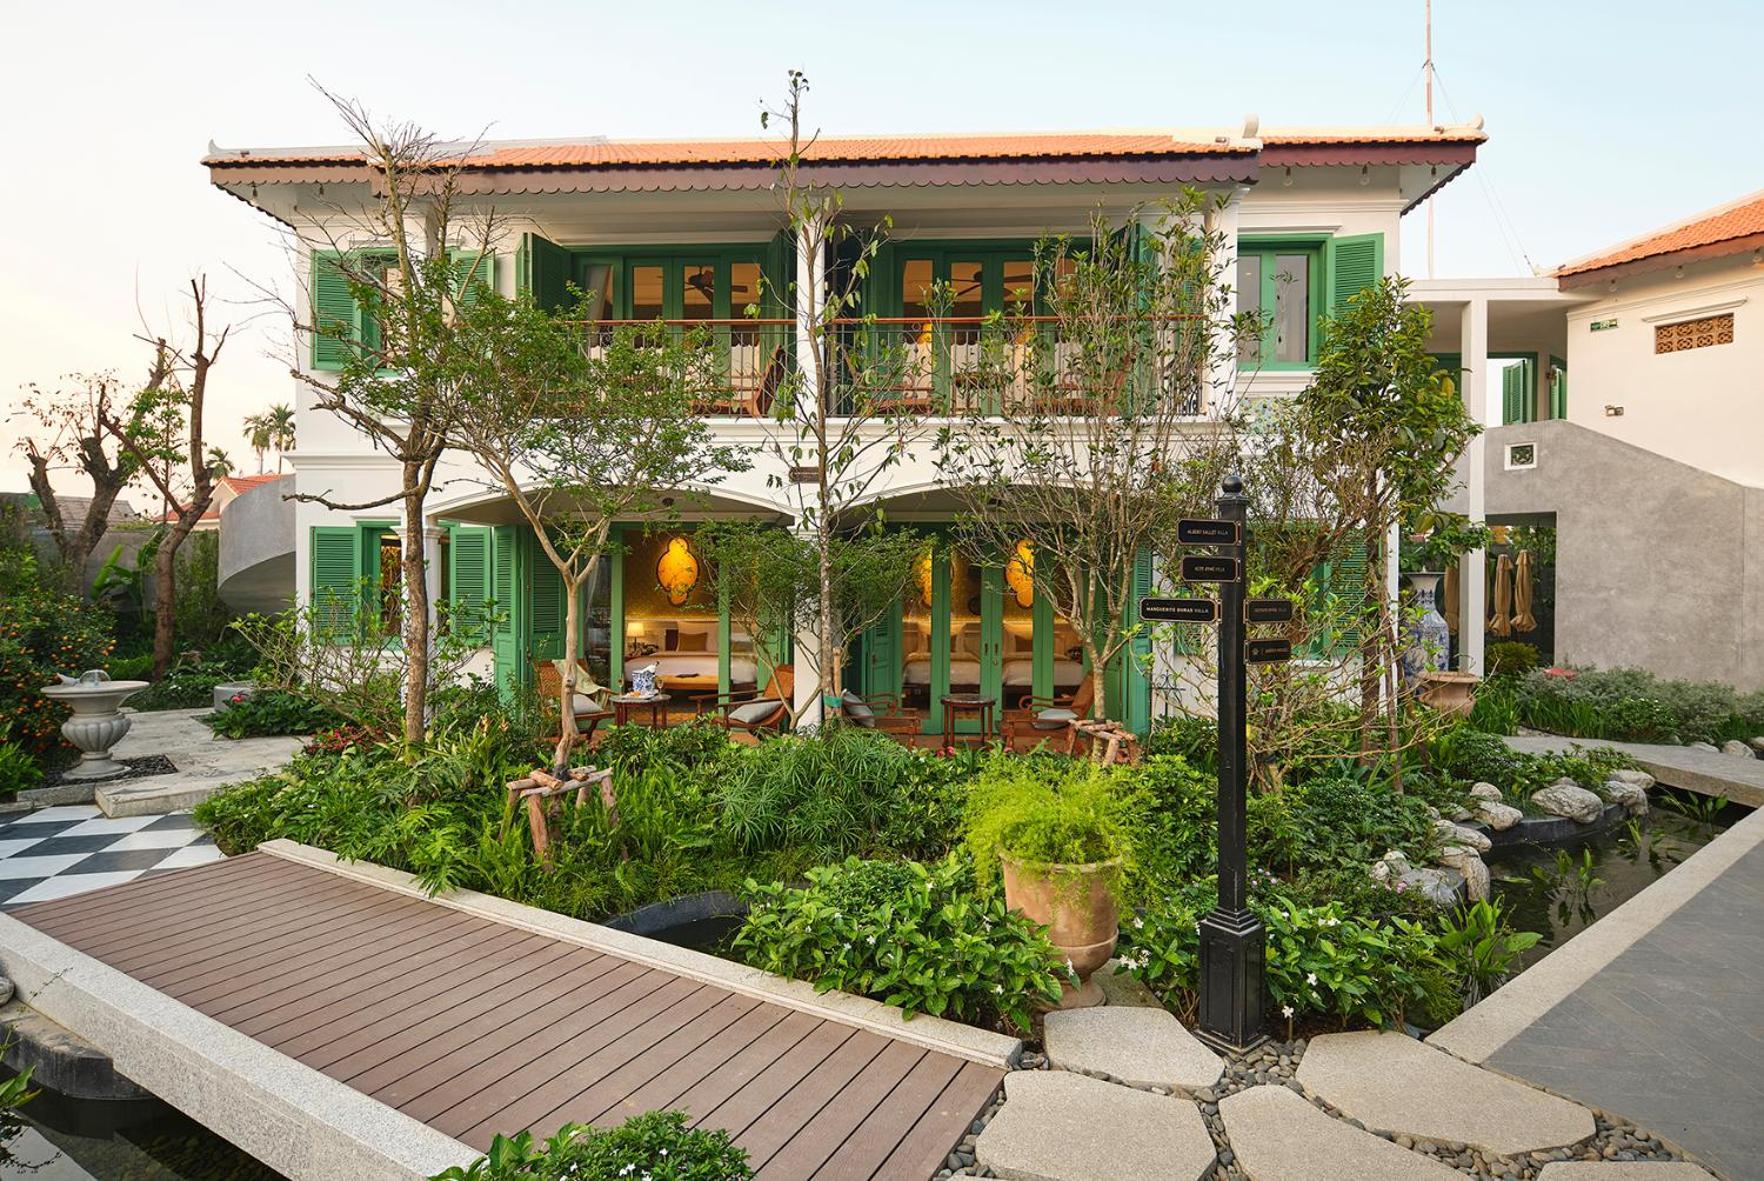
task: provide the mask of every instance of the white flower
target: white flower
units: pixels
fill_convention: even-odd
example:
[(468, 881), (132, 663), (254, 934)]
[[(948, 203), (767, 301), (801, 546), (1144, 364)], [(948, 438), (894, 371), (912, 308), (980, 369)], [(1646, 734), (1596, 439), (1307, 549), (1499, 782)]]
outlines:
[(995, 994), (1000, 994), (1004, 991), (1001, 984), (994, 984), (994, 990)]
[(1073, 962), (1069, 956), (1065, 963), (1065, 967), (1068, 974), (1075, 974), (1075, 967)]
[(1315, 986), (1317, 982), (1317, 977), (1314, 971), (1307, 975), (1306, 980), (1307, 985)]
[(1132, 925), (1135, 930), (1139, 930), (1143, 929), (1144, 925), (1143, 919), (1140, 917), (1135, 917), (1132, 923)]
[(1282, 1006), (1282, 1013), (1286, 1018), (1290, 1019), (1294, 1016), (1294, 1011), (1293, 1007), (1289, 1005)]
[(668, 1150), (664, 1147), (659, 1149), (659, 1155), (665, 1158), (668, 1154)]
[(868, 945), (873, 946), (876, 944), (876, 936), (872, 934), (866, 937), (866, 941)]

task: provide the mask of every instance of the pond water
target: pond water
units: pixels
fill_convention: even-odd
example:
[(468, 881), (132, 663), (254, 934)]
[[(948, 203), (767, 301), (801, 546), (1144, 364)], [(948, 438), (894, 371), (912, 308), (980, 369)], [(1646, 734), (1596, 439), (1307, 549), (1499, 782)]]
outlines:
[(1514, 929), (1540, 932), (1544, 938), (1520, 957), (1522, 966), (1529, 966), (1644, 889), (1719, 835), (1746, 813), (1746, 809), (1730, 804), (1719, 808), (1708, 798), (1661, 789), (1654, 793), (1654, 806), (1647, 815), (1580, 842), (1548, 845), (1511, 845), (1487, 853), (1494, 894), (1504, 903), (1508, 918)]
[(80, 1100), (43, 1089), (11, 1115), (0, 1115), (0, 1178), (31, 1178), (37, 1181), (283, 1181), (282, 1176), (161, 1101), (152, 1098), (125, 1102)]

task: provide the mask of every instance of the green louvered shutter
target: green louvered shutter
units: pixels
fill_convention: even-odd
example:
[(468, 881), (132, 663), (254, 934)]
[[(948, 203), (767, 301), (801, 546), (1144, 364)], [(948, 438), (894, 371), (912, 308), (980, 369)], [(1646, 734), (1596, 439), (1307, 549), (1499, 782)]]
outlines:
[(482, 645), (488, 642), (488, 601), (492, 598), (491, 587), (492, 538), (490, 529), (482, 527), (455, 527), (451, 533), (449, 549), (451, 601), (450, 617), (457, 636), (469, 643)]
[[(1148, 731), (1150, 723), (1151, 690), (1150, 661), (1152, 642), (1150, 632), (1142, 630), (1129, 642), (1123, 680), (1122, 720), (1135, 733), (1143, 735)], [(1141, 599), (1153, 593), (1153, 560), (1150, 550), (1140, 550), (1134, 562), (1132, 593), (1127, 607), (1126, 621), (1130, 627), (1140, 624), (1138, 605)]]
[(313, 526), (310, 536), (311, 599), (313, 606), (313, 627), (317, 637), (330, 642), (340, 642), (348, 639), (354, 626), (361, 603), (361, 533), (354, 526)]
[(1511, 365), (1502, 371), (1503, 425), (1509, 425), (1522, 421), (1523, 405), (1523, 371), (1521, 365)]
[(1549, 417), (1553, 420), (1567, 419), (1567, 380), (1565, 363), (1554, 357), (1550, 357), (1549, 400)]
[[(343, 269), (339, 263), (341, 255), (334, 251), (314, 251), (312, 255), (311, 286), (313, 324), (316, 330), (313, 335), (311, 363), (314, 369), (334, 371), (343, 369), (351, 355), (350, 340), (358, 334), (357, 308)], [(345, 336), (332, 335), (332, 331), (341, 331)]]
[(567, 307), (571, 301), (569, 290), (571, 257), (568, 251), (540, 235), (530, 233), (523, 236), (520, 251), (517, 257), (517, 282), (521, 289), (530, 292), (538, 306), (548, 311)]
[[(1367, 576), (1368, 548), (1363, 539), (1356, 537), (1344, 541), (1326, 565), (1325, 583), (1348, 613), (1347, 618), (1355, 618), (1365, 604), (1365, 580)], [(1361, 640), (1360, 628), (1350, 624), (1343, 628), (1340, 639), (1341, 648), (1348, 651), (1357, 648)]]
[(471, 307), (484, 289), (495, 290), (496, 257), (494, 253), (483, 253), (471, 251), (452, 251), (449, 255), (449, 261), (453, 274), (453, 297), (461, 307)]
[(491, 597), (494, 601), (491, 608), (495, 621), (491, 637), (495, 682), (506, 696), (511, 696), (524, 683), (525, 677), (520, 659), (521, 643), (525, 631), (513, 587), (518, 586), (517, 571), (518, 552), (517, 529), (512, 526), (496, 526), (491, 532)]
[(902, 669), (899, 655), (903, 626), (901, 607), (897, 603), (883, 618), (865, 630), (862, 637), (863, 663), (863, 686), (866, 693), (898, 694), (900, 690), (900, 676)]
[(530, 563), (529, 631), (532, 659), (554, 660), (563, 658), (562, 642), (565, 610), (564, 582), (554, 565), (537, 552), (537, 545), (529, 547)]
[(1330, 239), (1327, 266), (1329, 303), (1332, 314), (1339, 315), (1353, 296), (1381, 279), (1383, 274), (1383, 234), (1370, 234)]

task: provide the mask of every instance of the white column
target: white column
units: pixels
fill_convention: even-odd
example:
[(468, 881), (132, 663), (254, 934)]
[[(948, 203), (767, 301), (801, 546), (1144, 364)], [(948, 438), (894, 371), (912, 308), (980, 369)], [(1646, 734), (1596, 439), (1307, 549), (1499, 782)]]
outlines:
[[(825, 310), (825, 259), (820, 251), (826, 235), (820, 225), (809, 225), (798, 230), (796, 245), (796, 363), (799, 373), (796, 435), (806, 451), (814, 446), (813, 417), (820, 409), (821, 377), (815, 336)], [(798, 727), (818, 726), (824, 715), (819, 683), (821, 654), (815, 626), (799, 630), (794, 638), (795, 700)], [(814, 501), (819, 491), (811, 484), (793, 485), (799, 506)], [(803, 463), (814, 463), (815, 456), (804, 453)]]
[(445, 528), (428, 522), (423, 529), (423, 558), (425, 566), (425, 586), (428, 605), (431, 648), (438, 642), (438, 619), (439, 603), (442, 592), (442, 559), (440, 543), (446, 532)]
[[(1486, 300), (1472, 297), (1462, 311), (1461, 344), (1465, 405), (1471, 418), (1486, 428), (1494, 424), (1490, 419), (1488, 339), (1488, 310)], [(1460, 562), (1460, 608), (1459, 641), (1461, 671), (1481, 674), (1487, 612), (1486, 551), (1478, 550), (1465, 554)], [(1471, 441), (1465, 458), (1467, 514), (1471, 522), (1482, 522), (1486, 515), (1485, 460), (1488, 442), (1481, 434)]]

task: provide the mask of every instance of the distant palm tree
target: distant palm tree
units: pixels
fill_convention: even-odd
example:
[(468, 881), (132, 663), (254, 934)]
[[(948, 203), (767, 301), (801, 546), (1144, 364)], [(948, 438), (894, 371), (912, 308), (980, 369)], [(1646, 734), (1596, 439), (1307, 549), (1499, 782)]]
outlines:
[(279, 403), (271, 406), (266, 416), (269, 428), (271, 442), (278, 454), (278, 475), (283, 471), (283, 453), (294, 447), (296, 423), (294, 410), (286, 404)]
[(265, 455), (274, 444), (274, 427), (269, 413), (258, 413), (245, 416), (243, 423), (246, 430), (249, 444), (256, 454), (259, 476), (265, 473)]
[(216, 479), (224, 478), (232, 474), (234, 466), (230, 458), (223, 449), (216, 447), (211, 447), (208, 452), (208, 466)]

